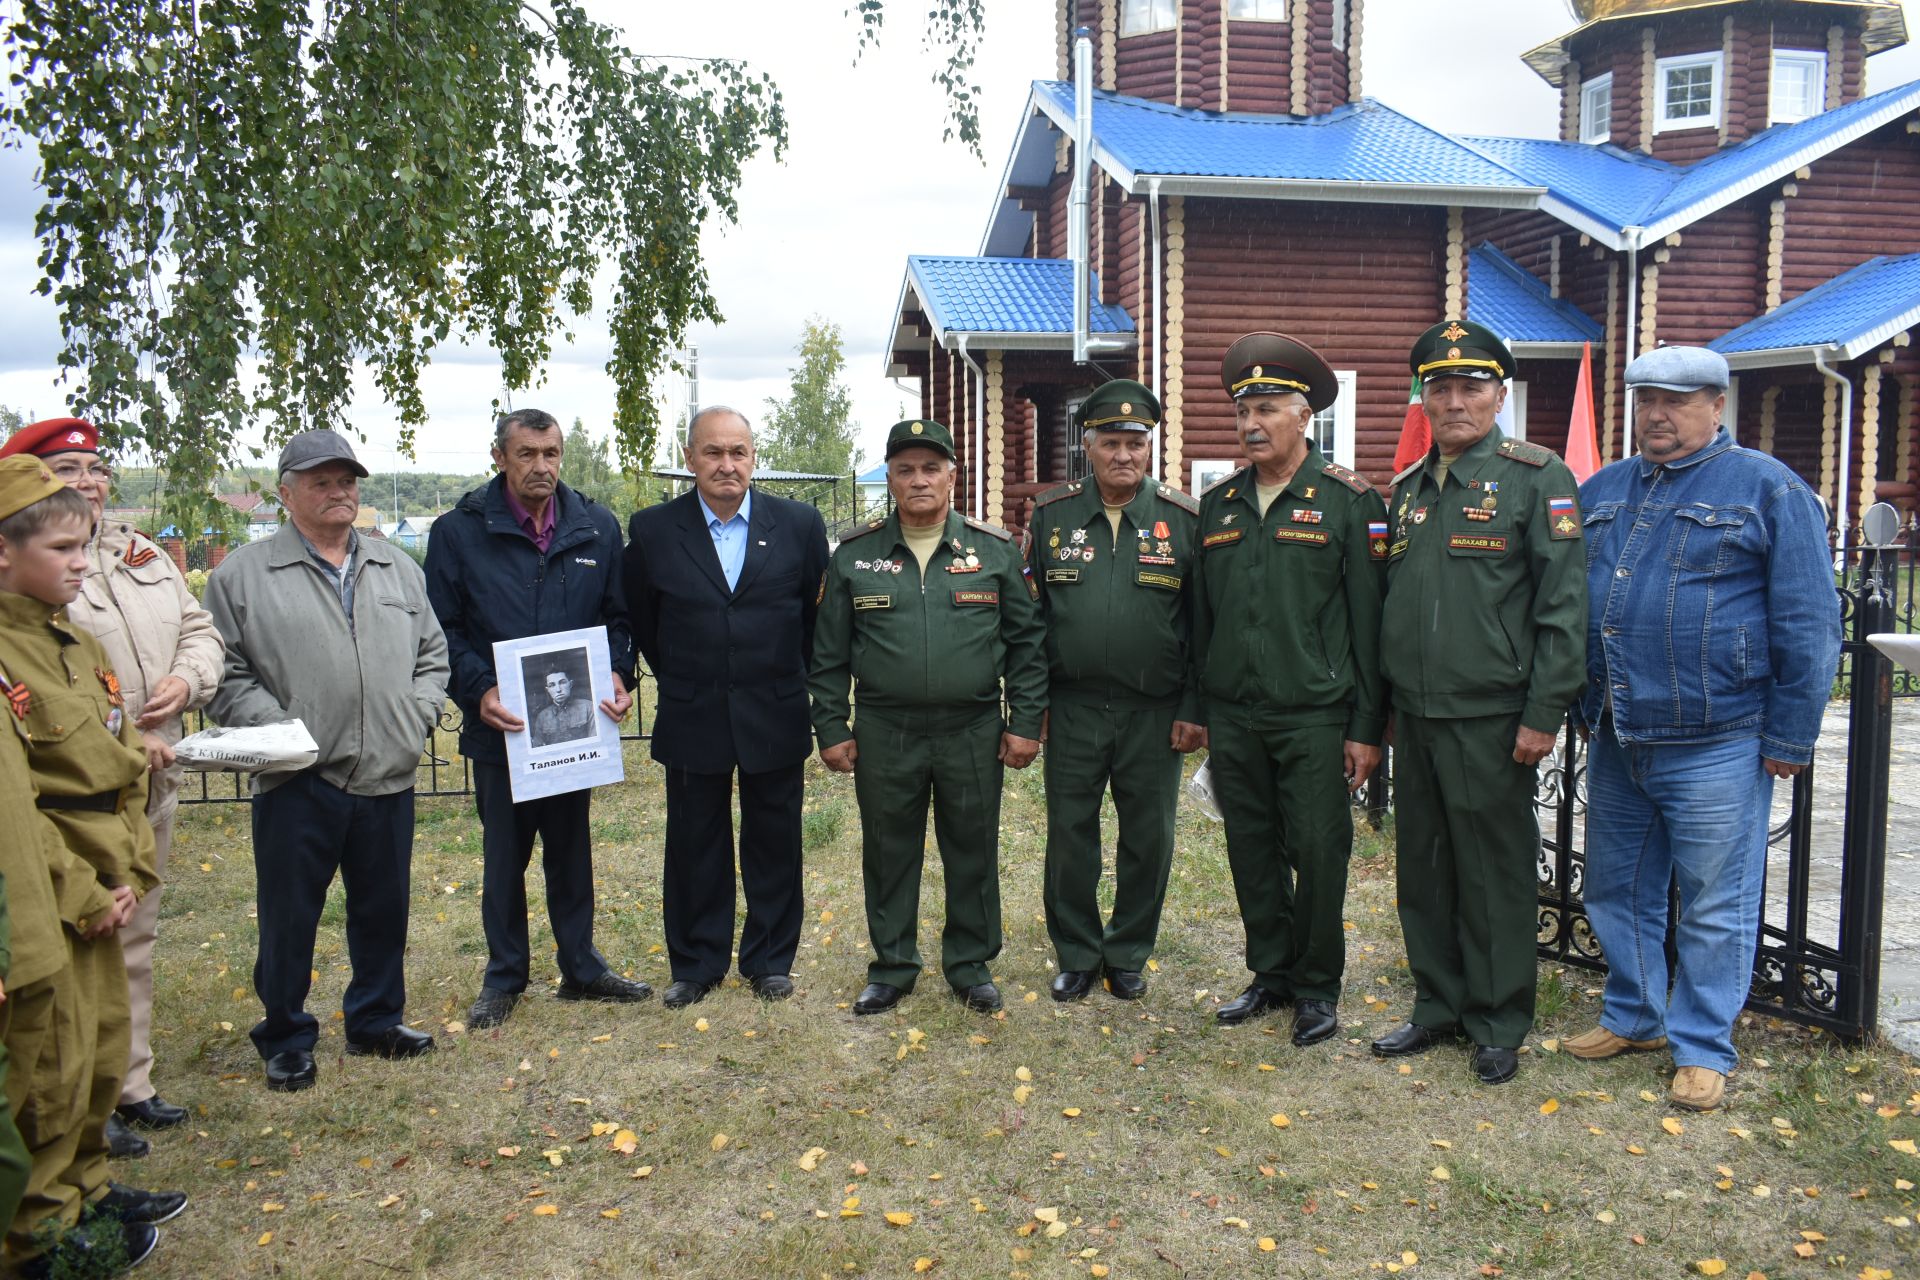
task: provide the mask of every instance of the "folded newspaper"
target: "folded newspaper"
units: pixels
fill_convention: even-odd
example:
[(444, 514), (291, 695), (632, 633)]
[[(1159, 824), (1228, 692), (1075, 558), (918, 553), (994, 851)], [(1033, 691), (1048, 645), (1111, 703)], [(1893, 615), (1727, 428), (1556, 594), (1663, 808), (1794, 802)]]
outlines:
[(1186, 790), (1189, 797), (1205, 816), (1215, 821), (1222, 821), (1222, 815), (1218, 805), (1210, 759), (1205, 761), (1188, 781)]
[(298, 719), (251, 727), (211, 727), (183, 738), (173, 748), (177, 760), (187, 771), (224, 771), (258, 773), (297, 771), (312, 765), (317, 759), (319, 748), (304, 724)]

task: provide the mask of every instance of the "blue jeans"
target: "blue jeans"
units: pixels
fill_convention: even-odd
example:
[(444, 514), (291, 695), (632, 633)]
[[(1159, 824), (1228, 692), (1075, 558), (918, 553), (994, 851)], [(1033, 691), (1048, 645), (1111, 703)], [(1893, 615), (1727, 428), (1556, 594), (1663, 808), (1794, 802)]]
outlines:
[[(1748, 994), (1760, 923), (1772, 782), (1763, 765), (1757, 735), (1715, 743), (1622, 746), (1608, 727), (1593, 732), (1589, 752), (1584, 905), (1608, 963), (1601, 1024), (1616, 1035), (1637, 1041), (1667, 1035), (1676, 1067), (1705, 1067), (1726, 1074), (1738, 1062), (1730, 1032)], [(1665, 951), (1670, 883), (1677, 883), (1681, 908), (1676, 930), (1678, 969), (1670, 984)]]

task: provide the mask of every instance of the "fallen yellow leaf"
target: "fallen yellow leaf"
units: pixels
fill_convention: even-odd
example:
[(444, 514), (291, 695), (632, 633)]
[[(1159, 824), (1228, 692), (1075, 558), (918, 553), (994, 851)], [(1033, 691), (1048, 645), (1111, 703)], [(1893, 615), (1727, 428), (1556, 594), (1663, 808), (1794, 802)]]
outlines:
[(1611, 1224), (1617, 1221), (1617, 1216), (1612, 1210), (1602, 1210), (1595, 1215), (1596, 1220), (1604, 1224)]
[(728, 1135), (724, 1133), (717, 1133), (710, 1142), (710, 1149), (717, 1152), (725, 1148), (730, 1140)]
[(1419, 1261), (1418, 1256), (1414, 1251), (1403, 1251), (1399, 1258), (1403, 1265), (1409, 1267), (1416, 1265)]
[(1430, 1145), (1438, 1149), (1447, 1150), (1451, 1149), (1452, 1144), (1449, 1140), (1441, 1139), (1435, 1139), (1430, 1141)]
[(826, 1149), (815, 1146), (808, 1149), (797, 1161), (798, 1165), (803, 1171), (812, 1172), (817, 1170), (821, 1159), (826, 1153)]
[(1660, 1100), (1652, 1091), (1643, 1089), (1639, 1092), (1639, 1096), (1642, 1101), (1652, 1103), (1656, 1103)]
[(612, 1040), (613, 1036), (610, 1033), (592, 1037), (591, 1043), (606, 1043)]
[(1719, 1258), (1711, 1258), (1695, 1261), (1694, 1266), (1699, 1274), (1707, 1276), (1718, 1276), (1725, 1272), (1727, 1264)]
[(259, 1246), (264, 1247), (271, 1244), (275, 1234), (270, 1230), (261, 1234), (256, 1243)]
[(1017, 1066), (1014, 1073), (1016, 1080), (1023, 1082), (1030, 1082), (1033, 1078), (1032, 1072), (1027, 1066)]
[(703, 1018), (696, 1019), (695, 1028), (696, 1032), (703, 1033), (710, 1029), (710, 1025), (707, 1019)]
[(1450, 1180), (1451, 1174), (1446, 1166), (1441, 1165), (1433, 1168), (1430, 1173), (1432, 1180), (1444, 1182)]
[(1090, 1275), (1097, 1280), (1102, 1280), (1110, 1274), (1110, 1269), (1107, 1265), (1099, 1263), (1092, 1263), (1089, 1268)]
[(1062, 1116), (1069, 1118), (1078, 1118), (1082, 1113), (1081, 1109), (1077, 1107), (1068, 1107), (1063, 1109)]
[(1637, 1156), (1641, 1156), (1646, 1154), (1645, 1149), (1637, 1144), (1630, 1144), (1625, 1147), (1625, 1151), (1629, 1154)]
[(620, 1217), (622, 1211), (617, 1207), (603, 1210), (599, 1213), (601, 1217), (607, 1219), (616, 1219)]
[(1912, 1156), (1920, 1153), (1920, 1148), (1916, 1147), (1915, 1141), (1911, 1139), (1897, 1139), (1889, 1141), (1887, 1145), (1895, 1151)]
[(914, 1215), (910, 1212), (896, 1211), (884, 1213), (884, 1218), (887, 1223), (893, 1226), (902, 1227), (909, 1225), (914, 1221)]
[(615, 1133), (610, 1145), (613, 1150), (624, 1155), (633, 1155), (637, 1149), (637, 1135), (632, 1130), (622, 1128)]
[(261, 1209), (263, 1213), (271, 1213), (280, 1212), (286, 1209), (284, 1203), (274, 1202), (269, 1201), (262, 1204)]
[(631, 1176), (633, 1179), (643, 1179), (651, 1176), (654, 1171), (654, 1166), (650, 1165), (644, 1165), (635, 1169)]
[(1661, 1122), (1662, 1129), (1670, 1135), (1678, 1136), (1684, 1133), (1684, 1126), (1680, 1120), (1672, 1117), (1665, 1117)]
[(1809, 1259), (1815, 1256), (1817, 1249), (1814, 1244), (1807, 1242), (1794, 1244), (1793, 1249), (1794, 1254), (1803, 1259)]
[(1057, 1238), (1065, 1234), (1068, 1229), (1068, 1223), (1057, 1221), (1048, 1225), (1044, 1234), (1050, 1238)]
[(1257, 1241), (1257, 1246), (1261, 1251), (1270, 1252), (1277, 1250), (1277, 1241), (1271, 1237), (1262, 1237)]
[(533, 1213), (536, 1216), (553, 1216), (557, 1215), (559, 1211), (557, 1206), (549, 1203), (534, 1206)]
[(1560, 1109), (1560, 1104), (1557, 1098), (1549, 1098), (1539, 1106), (1539, 1112), (1544, 1115), (1550, 1115), (1556, 1112)]
[(1033, 1090), (1029, 1085), (1017, 1085), (1013, 1093), (1013, 1097), (1017, 1105), (1025, 1105), (1032, 1095)]
[(597, 1137), (614, 1132), (618, 1126), (610, 1122), (594, 1122), (590, 1128), (590, 1136)]
[(1804, 1240), (1812, 1242), (1824, 1242), (1827, 1238), (1824, 1234), (1816, 1230), (1804, 1230), (1799, 1233)]
[(378, 1202), (378, 1207), (383, 1208), (390, 1207), (400, 1202), (401, 1196), (397, 1194), (391, 1194)]
[(1270, 1117), (1270, 1124), (1277, 1129), (1284, 1129), (1290, 1127), (1291, 1123), (1291, 1119), (1284, 1113), (1276, 1113)]
[(915, 1259), (912, 1268), (915, 1273), (924, 1273), (930, 1271), (935, 1264), (931, 1258), (923, 1256)]

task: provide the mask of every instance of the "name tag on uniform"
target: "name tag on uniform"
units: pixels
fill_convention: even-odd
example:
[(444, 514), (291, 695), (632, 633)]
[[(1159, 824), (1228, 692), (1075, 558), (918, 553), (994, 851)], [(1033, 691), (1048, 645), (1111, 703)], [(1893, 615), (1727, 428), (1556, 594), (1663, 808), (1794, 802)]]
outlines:
[(1450, 535), (1448, 545), (1450, 549), (1484, 551), (1505, 553), (1508, 549), (1508, 538), (1504, 535), (1455, 533)]
[(1207, 534), (1203, 540), (1203, 548), (1208, 549), (1236, 542), (1242, 538), (1244, 531), (1240, 529), (1226, 529)]
[(957, 590), (952, 594), (955, 605), (996, 605), (1000, 602), (998, 591), (974, 590)]
[(1292, 528), (1288, 526), (1281, 526), (1276, 530), (1275, 541), (1320, 545), (1328, 545), (1328, 534), (1323, 531)]
[(1050, 584), (1059, 583), (1077, 583), (1082, 575), (1080, 569), (1048, 568), (1045, 574), (1045, 581)]
[(867, 595), (855, 595), (853, 599), (854, 610), (882, 609), (892, 607), (892, 596), (884, 594), (871, 594)]
[(1140, 584), (1170, 590), (1178, 591), (1182, 584), (1182, 579), (1178, 576), (1154, 572), (1141, 571), (1137, 574), (1136, 581)]

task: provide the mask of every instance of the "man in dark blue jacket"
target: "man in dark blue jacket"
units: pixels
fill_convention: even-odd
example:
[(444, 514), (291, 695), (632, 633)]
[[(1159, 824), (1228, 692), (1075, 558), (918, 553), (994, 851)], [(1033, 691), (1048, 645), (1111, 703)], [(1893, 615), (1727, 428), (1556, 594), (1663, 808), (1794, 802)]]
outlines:
[(552, 415), (528, 408), (500, 418), (491, 455), (502, 474), (466, 496), (435, 524), (426, 563), (428, 596), (448, 638), (452, 696), (464, 715), (459, 747), (471, 763), (484, 852), (482, 915), (490, 957), (482, 989), (468, 1016), (470, 1029), (495, 1026), (508, 1016), (530, 979), (525, 874), (536, 834), (541, 841), (549, 912), (561, 971), (560, 999), (637, 1002), (652, 995), (650, 986), (613, 973), (592, 943), (593, 886), (589, 830), (590, 789), (513, 803), (503, 734), (527, 728), (501, 704), (491, 647), (497, 641), (601, 625), (607, 628), (614, 696), (599, 703), (601, 711), (618, 723), (632, 706), (633, 648), (620, 582), (621, 535), (615, 515), (557, 481), (565, 437)]
[(790, 971), (802, 922), (801, 805), (811, 731), (805, 685), (820, 585), (828, 556), (824, 524), (815, 508), (751, 488), (755, 444), (746, 418), (732, 409), (714, 405), (699, 413), (691, 425), (686, 453), (695, 491), (632, 516), (624, 572), (635, 640), (660, 689), (651, 754), (666, 767), (667, 815), (663, 922), (673, 979), (662, 1002), (675, 1009), (701, 1000), (729, 971), (734, 919), (733, 776), (738, 770), (741, 819), (739, 862), (747, 909), (739, 947), (739, 970), (761, 998), (782, 1000), (793, 993)]

